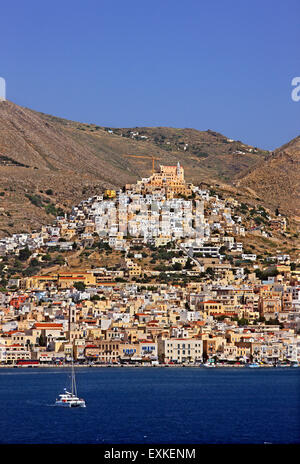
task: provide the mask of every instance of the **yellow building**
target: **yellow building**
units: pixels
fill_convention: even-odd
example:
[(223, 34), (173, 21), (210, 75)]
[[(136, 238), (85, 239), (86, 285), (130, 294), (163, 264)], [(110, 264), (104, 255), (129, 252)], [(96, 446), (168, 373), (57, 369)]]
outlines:
[(115, 198), (116, 196), (116, 192), (117, 191), (113, 190), (106, 189), (104, 193), (105, 196), (109, 198)]
[(203, 349), (203, 344), (202, 340), (189, 338), (177, 339), (173, 338), (163, 339), (160, 337), (158, 340), (158, 354), (160, 361), (168, 363), (169, 362), (181, 363), (184, 362), (198, 362), (202, 361)]
[(184, 170), (178, 161), (178, 164), (174, 166), (170, 166), (160, 165), (160, 171), (152, 174), (147, 183), (144, 183), (142, 189), (145, 192), (151, 192), (160, 189), (165, 189), (165, 191), (167, 198), (171, 198), (175, 195), (181, 194), (182, 195), (187, 196), (191, 195), (192, 191), (189, 185), (186, 184), (184, 177)]
[(128, 269), (128, 273), (129, 277), (133, 277), (140, 276), (142, 273), (142, 267), (138, 264), (134, 262), (129, 259), (126, 261), (126, 265)]
[(95, 286), (96, 282), (96, 277), (90, 272), (84, 271), (69, 271), (63, 272), (53, 273), (46, 275), (37, 275), (22, 279), (22, 288), (27, 289), (35, 289), (44, 290), (52, 284), (61, 288), (68, 288), (73, 287), (75, 282), (81, 282), (88, 286)]
[(50, 286), (52, 284), (56, 285), (57, 283), (57, 275), (55, 274), (51, 274), (47, 275), (37, 275), (22, 279), (21, 283), (21, 287), (24, 289), (34, 289), (43, 290)]
[(96, 284), (96, 280), (95, 276), (91, 273), (90, 273), (83, 271), (78, 271), (76, 272), (69, 272), (59, 273), (58, 276), (58, 286), (61, 288), (69, 288), (73, 286), (75, 282), (81, 282), (85, 284), (87, 286), (93, 286)]
[(220, 314), (220, 315), (224, 313), (224, 307), (222, 303), (218, 301), (212, 300), (206, 300), (208, 301), (200, 302), (199, 305), (199, 310), (209, 315), (215, 315)]

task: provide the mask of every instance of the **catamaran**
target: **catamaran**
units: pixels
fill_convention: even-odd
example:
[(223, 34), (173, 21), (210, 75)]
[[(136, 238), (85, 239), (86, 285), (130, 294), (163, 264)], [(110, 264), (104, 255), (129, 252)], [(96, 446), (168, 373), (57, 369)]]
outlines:
[(71, 386), (71, 392), (67, 391), (65, 387), (64, 392), (64, 393), (59, 395), (59, 396), (58, 400), (57, 398), (55, 404), (56, 406), (67, 407), (86, 407), (85, 400), (77, 396), (77, 389), (75, 375), (73, 360), (73, 357), (72, 360), (72, 365)]

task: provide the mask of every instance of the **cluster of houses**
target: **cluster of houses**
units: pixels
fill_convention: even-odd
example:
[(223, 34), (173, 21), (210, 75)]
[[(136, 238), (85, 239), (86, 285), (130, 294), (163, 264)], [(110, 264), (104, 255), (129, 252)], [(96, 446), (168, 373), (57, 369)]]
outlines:
[[(236, 237), (244, 237), (246, 232), (259, 229), (263, 236), (270, 237), (270, 231), (266, 231), (263, 226), (255, 227), (251, 224), (243, 224), (243, 216), (234, 212), (240, 206), (239, 202), (229, 197), (224, 200), (204, 189), (185, 183), (183, 166), (160, 166), (160, 171), (131, 185), (126, 185), (124, 189), (117, 192), (112, 190), (106, 191), (104, 195), (91, 197), (74, 207), (69, 215), (58, 217), (52, 225), (42, 226), (40, 231), (16, 234), (0, 239), (0, 257), (11, 253), (18, 254), (25, 246), (32, 250), (57, 248), (62, 251), (71, 251), (75, 244), (83, 247), (93, 243), (96, 236), (106, 241), (111, 248), (127, 252), (130, 248), (130, 238), (140, 238), (143, 242), (157, 247), (166, 245), (169, 241), (177, 241), (191, 254), (196, 253), (204, 256), (221, 257), (220, 249), (225, 248), (243, 259), (254, 261), (256, 255), (243, 253), (243, 244)], [(275, 219), (268, 217), (269, 223), (275, 222), (277, 228), (281, 224), (286, 227), (285, 217), (280, 216)]]
[[(293, 286), (279, 280), (266, 283), (244, 283), (234, 286), (216, 284), (190, 284), (185, 287), (161, 285), (154, 287), (143, 287), (136, 284), (122, 283), (118, 284), (106, 282), (96, 286), (89, 286), (83, 291), (78, 291), (74, 287), (43, 290), (34, 289), (23, 292), (12, 292), (1, 294), (0, 309), (0, 364), (13, 365), (23, 360), (36, 360), (40, 363), (66, 362), (74, 355), (76, 362), (94, 362), (105, 364), (137, 363), (147, 365), (167, 363), (201, 363), (207, 361), (223, 363), (239, 363), (260, 362), (270, 365), (285, 363), (298, 363), (300, 356), (300, 285)], [(240, 320), (247, 320), (240, 326)]]
[[(185, 182), (183, 167), (162, 165), (159, 172), (119, 191), (89, 198), (73, 208), (70, 216), (58, 217), (53, 225), (42, 227), (40, 231), (29, 234), (19, 234), (0, 240), (0, 254), (18, 254), (25, 247), (36, 252), (58, 246), (59, 251), (71, 251), (76, 246), (92, 246), (96, 237), (113, 249), (124, 252), (126, 269), (109, 270), (102, 266), (73, 271), (67, 267), (57, 272), (13, 279), (6, 292), (0, 293), (0, 365), (14, 365), (25, 360), (34, 360), (42, 364), (68, 362), (74, 357), (77, 362), (108, 364), (138, 363), (144, 365), (218, 363), (229, 364), (259, 362), (268, 365), (292, 363), (298, 364), (300, 356), (300, 284), (299, 273), (291, 270), (289, 255), (275, 255), (267, 258), (276, 262), (276, 275), (261, 280), (254, 271), (258, 264), (258, 255), (243, 251), (243, 245), (236, 237), (245, 235), (246, 229), (241, 216), (235, 213), (235, 208), (241, 205), (233, 198), (221, 199), (216, 195)], [(142, 253), (129, 254), (133, 245), (138, 243), (159, 247), (172, 243), (175, 252), (170, 264), (195, 278), (182, 285), (159, 281), (160, 272), (143, 265)], [(228, 252), (239, 258), (251, 269), (244, 272), (244, 266), (234, 265), (224, 259)], [(140, 276), (153, 277), (151, 284), (137, 281)], [(214, 273), (204, 278), (196, 278), (212, 268)], [(183, 269), (189, 260), (193, 268)]]

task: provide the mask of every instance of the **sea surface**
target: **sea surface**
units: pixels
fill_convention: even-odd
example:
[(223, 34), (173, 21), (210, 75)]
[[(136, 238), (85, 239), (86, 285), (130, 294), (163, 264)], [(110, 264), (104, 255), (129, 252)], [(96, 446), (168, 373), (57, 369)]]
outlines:
[(54, 406), (55, 398), (69, 385), (70, 371), (64, 368), (36, 368), (0, 369), (0, 444), (7, 444), (261, 444), (265, 443), (280, 444), (300, 444), (300, 368), (294, 368), (181, 368), (94, 368), (83, 367), (75, 369), (79, 396), (86, 400), (87, 408), (60, 408)]

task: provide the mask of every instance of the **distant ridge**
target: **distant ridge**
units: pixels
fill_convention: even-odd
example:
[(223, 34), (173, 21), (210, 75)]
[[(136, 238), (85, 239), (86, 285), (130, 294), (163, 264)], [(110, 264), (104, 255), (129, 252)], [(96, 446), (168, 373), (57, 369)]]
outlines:
[(267, 205), (277, 208), (282, 212), (292, 216), (300, 222), (300, 135), (294, 139), (276, 150), (268, 156), (238, 182), (236, 186), (246, 187), (255, 191), (263, 199)]
[[(150, 128), (110, 128), (76, 122), (49, 115), (19, 106), (9, 101), (0, 102), (0, 176), (1, 180), (0, 193), (0, 236), (22, 231), (29, 231), (52, 221), (57, 210), (66, 210), (88, 196), (102, 192), (104, 188), (120, 187), (151, 174), (152, 166), (151, 160), (146, 158), (133, 158), (125, 155), (154, 156), (159, 159), (156, 163), (174, 165), (179, 161), (184, 166), (186, 179), (197, 184), (203, 182), (210, 185), (218, 182), (232, 185), (239, 181), (241, 186), (248, 188), (251, 182), (246, 179), (252, 172), (270, 153), (234, 140), (211, 130), (203, 131), (162, 127)], [(259, 192), (259, 185), (252, 184), (254, 188)]]

